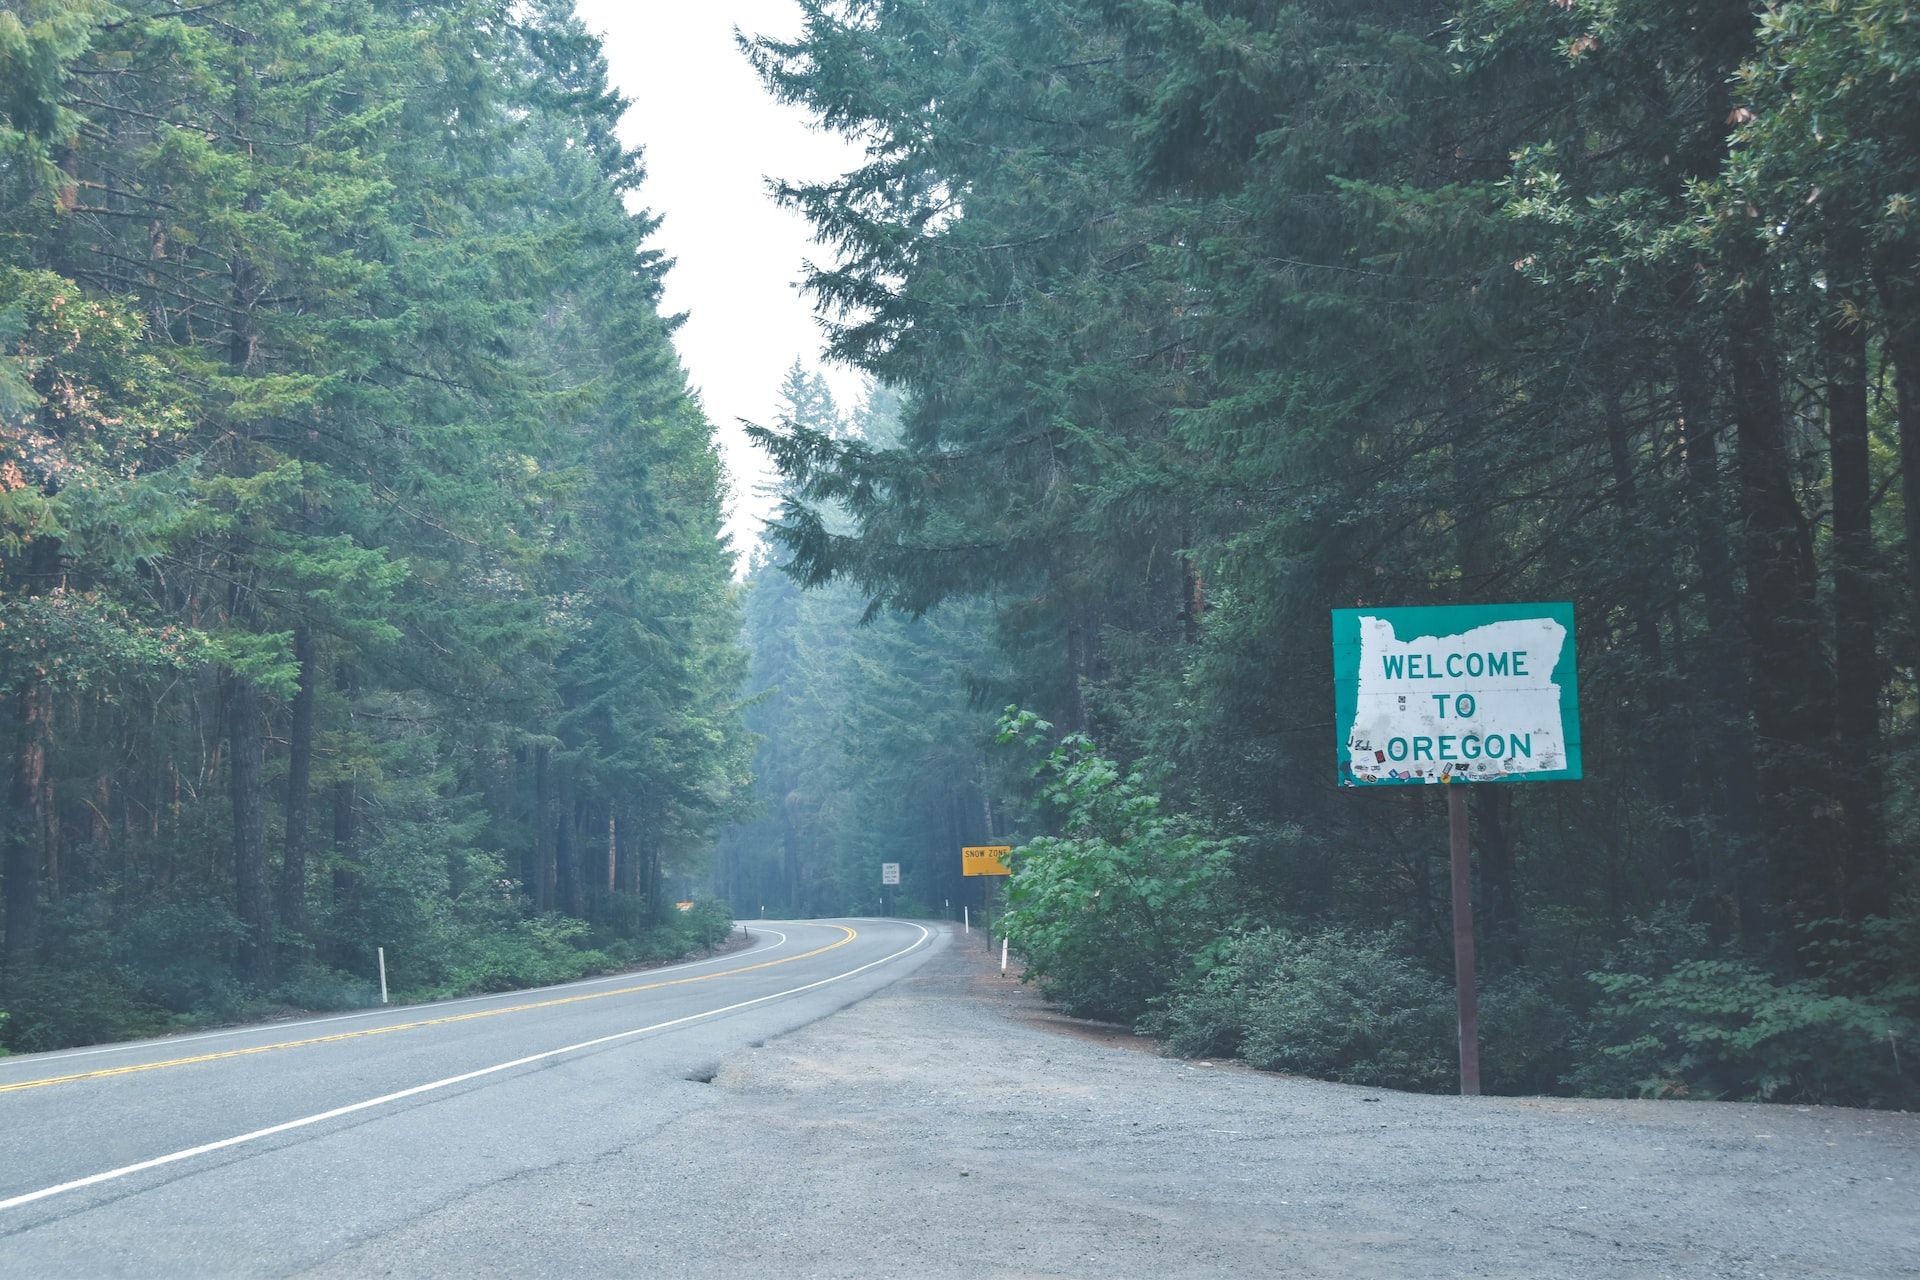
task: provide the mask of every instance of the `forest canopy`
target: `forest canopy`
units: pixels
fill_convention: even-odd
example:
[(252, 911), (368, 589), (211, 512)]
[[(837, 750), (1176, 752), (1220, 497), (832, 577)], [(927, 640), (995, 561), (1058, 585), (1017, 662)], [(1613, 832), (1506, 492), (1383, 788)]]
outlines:
[(758, 440), (779, 469), (779, 516), (734, 583), (715, 433), (676, 358), (641, 154), (618, 140), (625, 103), (569, 1), (31, 0), (0, 10), (0, 691), (8, 761), (0, 853), (0, 1041), (33, 1049), (262, 1010), (364, 1001), (380, 947), (409, 995), (547, 981), (717, 942), (737, 915), (937, 914), (990, 905), (957, 864), (962, 844), (1017, 845), (995, 923), (1061, 1006), (1153, 1030), (1175, 1049), (1372, 1084), (1448, 1088), (1452, 1038), (1443, 789), (1336, 786), (1330, 610), (1529, 601), (1572, 602), (1585, 777), (1469, 787), (1490, 1089), (1913, 1104), (1920, 1039), (1920, 18), (1895, 0), (1419, 0), (801, 0), (798, 34), (739, 38), (768, 92), (865, 149), (847, 173), (771, 184), (824, 246), (805, 278), (834, 360), (867, 379), (860, 403), (838, 406), (803, 352)]
[(1390, 4), (1271, 0), (806, 0), (802, 34), (744, 42), (769, 88), (866, 146), (859, 169), (779, 188), (839, 256), (810, 275), (834, 352), (901, 397), (899, 430), (887, 440), (835, 432), (798, 417), (758, 432), (788, 483), (775, 535), (793, 574), (911, 618), (988, 605), (1015, 705), (1002, 736), (1039, 772), (1002, 799), (1016, 842), (1009, 927), (1034, 976), (1069, 1008), (1153, 1025), (1185, 1048), (1372, 1082), (1444, 1085), (1449, 1054), (1444, 807), (1432, 787), (1344, 793), (1333, 784), (1330, 609), (1566, 599), (1576, 610), (1586, 780), (1470, 789), (1495, 1087), (1875, 1101), (1911, 1098), (1920, 961), (1915, 686), (1920, 633), (1920, 21), (1904, 3), (1460, 0)]
[(260, 1008), (364, 1002), (383, 946), (394, 986), (411, 993), (499, 988), (686, 950), (726, 934), (723, 909), (670, 910), (704, 864), (714, 826), (744, 801), (748, 742), (735, 704), (743, 667), (713, 432), (676, 361), (638, 153), (615, 138), (623, 109), (594, 40), (564, 3), (229, 0), (220, 4), (28, 0), (0, 11), (0, 674), (8, 757), (0, 1036), (17, 1048), (43, 1048)]

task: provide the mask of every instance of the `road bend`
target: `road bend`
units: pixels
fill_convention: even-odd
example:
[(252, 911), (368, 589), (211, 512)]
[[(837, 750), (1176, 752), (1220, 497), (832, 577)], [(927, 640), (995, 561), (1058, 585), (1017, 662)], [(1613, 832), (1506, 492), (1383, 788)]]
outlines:
[(945, 931), (900, 920), (751, 922), (751, 946), (701, 961), (531, 990), (0, 1060), (0, 1273), (23, 1276), (287, 1274), (312, 1266), (473, 1190), (630, 1149), (642, 1160), (646, 1138), (704, 1104), (705, 1084), (729, 1057), (854, 1003), (911, 971), (946, 941)]

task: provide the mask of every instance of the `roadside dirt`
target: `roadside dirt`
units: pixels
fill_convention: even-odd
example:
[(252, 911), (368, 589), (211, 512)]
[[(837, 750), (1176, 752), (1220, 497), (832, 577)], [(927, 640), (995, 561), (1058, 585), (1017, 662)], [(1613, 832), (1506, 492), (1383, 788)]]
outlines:
[[(1725, 1104), (1429, 1097), (1274, 1076), (1230, 1064), (1163, 1059), (1127, 1030), (1065, 1020), (998, 968), (998, 957), (958, 940), (914, 974), (861, 1004), (725, 1066), (715, 1082), (725, 1101), (677, 1128), (674, 1140), (752, 1152), (756, 1168), (804, 1167), (800, 1180), (700, 1175), (705, 1201), (729, 1203), (694, 1233), (727, 1258), (797, 1275), (1167, 1276), (1172, 1275), (1627, 1277), (1905, 1277), (1920, 1274), (1920, 1117), (1899, 1113)], [(726, 1225), (742, 1216), (770, 1226), (774, 1241), (742, 1239)]]

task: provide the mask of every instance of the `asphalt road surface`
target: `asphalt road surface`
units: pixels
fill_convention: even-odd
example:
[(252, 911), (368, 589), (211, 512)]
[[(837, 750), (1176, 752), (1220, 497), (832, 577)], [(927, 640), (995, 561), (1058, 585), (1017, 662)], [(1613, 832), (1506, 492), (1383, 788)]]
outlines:
[(535, 992), (0, 1062), (0, 1279), (72, 1276), (531, 1277), (1142, 1277), (1502, 1277), (1508, 1280), (1796, 1280), (1810, 1276), (1900, 1280), (1920, 1274), (1920, 1115), (1813, 1107), (1427, 1096), (1262, 1074), (1234, 1064), (1169, 1060), (1132, 1035), (1060, 1018), (1000, 968), (984, 937), (895, 921), (754, 925), (755, 949), (688, 965)]
[(530, 991), (0, 1060), (0, 1276), (284, 1275), (309, 1269), (478, 1190), (591, 1162), (644, 1140), (700, 1104), (705, 1085), (729, 1057), (848, 1006), (910, 972), (947, 941), (940, 931), (896, 920), (752, 923), (752, 947), (702, 961)]

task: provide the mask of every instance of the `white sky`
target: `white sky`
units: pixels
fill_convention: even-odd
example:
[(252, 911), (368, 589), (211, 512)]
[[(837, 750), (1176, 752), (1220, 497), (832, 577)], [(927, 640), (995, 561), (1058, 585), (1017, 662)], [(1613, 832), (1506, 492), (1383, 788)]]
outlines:
[[(773, 503), (755, 493), (771, 476), (764, 456), (747, 442), (737, 419), (771, 425), (781, 380), (797, 355), (809, 368), (819, 368), (822, 338), (807, 297), (796, 288), (806, 259), (825, 260), (829, 251), (813, 243), (804, 218), (774, 205), (765, 178), (821, 179), (854, 167), (863, 158), (855, 145), (813, 128), (806, 112), (779, 104), (767, 93), (732, 40), (734, 30), (787, 37), (799, 32), (800, 14), (793, 0), (577, 0), (581, 18), (602, 36), (613, 82), (632, 103), (621, 130), (624, 143), (643, 148), (647, 174), (640, 201), (664, 219), (651, 244), (677, 261), (665, 281), (665, 309), (689, 314), (676, 339), (681, 357), (720, 436), (733, 490), (728, 526), (737, 556), (745, 560)], [(849, 408), (860, 393), (861, 377), (847, 369), (824, 368), (837, 401)]]

